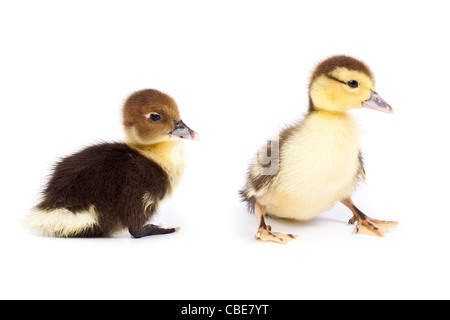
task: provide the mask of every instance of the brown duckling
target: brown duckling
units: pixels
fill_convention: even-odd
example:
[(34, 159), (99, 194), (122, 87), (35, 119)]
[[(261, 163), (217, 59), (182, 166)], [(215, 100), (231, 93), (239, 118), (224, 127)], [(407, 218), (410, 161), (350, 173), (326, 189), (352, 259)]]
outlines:
[(45, 235), (57, 237), (107, 237), (126, 228), (134, 238), (177, 232), (179, 228), (165, 228), (148, 223), (158, 208), (161, 201), (170, 195), (180, 180), (184, 167), (182, 139), (193, 140), (198, 138), (197, 133), (184, 124), (180, 116), (177, 104), (171, 97), (157, 90), (148, 89), (136, 92), (127, 99), (123, 108), (123, 122), (126, 135), (126, 143), (104, 143), (91, 146), (75, 154), (65, 158), (58, 163), (43, 193), (42, 200), (24, 221), (27, 228), (37, 231)]

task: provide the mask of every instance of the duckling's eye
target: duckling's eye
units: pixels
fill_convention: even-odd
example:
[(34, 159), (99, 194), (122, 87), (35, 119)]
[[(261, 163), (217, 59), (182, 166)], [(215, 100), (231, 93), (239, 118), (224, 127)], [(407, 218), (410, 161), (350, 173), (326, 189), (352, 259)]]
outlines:
[(150, 120), (156, 122), (161, 120), (161, 116), (160, 115), (156, 113), (152, 113), (149, 118)]
[(359, 87), (359, 83), (355, 80), (351, 80), (347, 82), (347, 85), (352, 88), (356, 88)]

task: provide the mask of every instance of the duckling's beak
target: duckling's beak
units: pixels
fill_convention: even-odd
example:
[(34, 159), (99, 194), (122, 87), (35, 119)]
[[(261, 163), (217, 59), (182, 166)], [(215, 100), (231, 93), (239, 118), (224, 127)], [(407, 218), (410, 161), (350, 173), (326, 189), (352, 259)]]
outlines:
[(189, 140), (199, 140), (199, 136), (195, 131), (190, 129), (182, 120), (178, 121), (174, 120), (175, 128), (172, 132), (168, 133), (171, 138), (179, 138)]
[(383, 100), (376, 92), (372, 91), (371, 90), (371, 94), (370, 99), (362, 102), (362, 106), (367, 108), (384, 112), (389, 113), (393, 113), (393, 111), (392, 107)]

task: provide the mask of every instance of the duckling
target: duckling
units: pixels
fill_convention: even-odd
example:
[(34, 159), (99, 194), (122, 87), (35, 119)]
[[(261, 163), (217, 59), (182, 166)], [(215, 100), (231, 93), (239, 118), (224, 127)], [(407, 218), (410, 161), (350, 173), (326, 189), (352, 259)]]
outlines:
[(302, 220), (309, 220), (328, 209), (339, 201), (351, 210), (353, 216), (348, 223), (352, 224), (357, 223), (354, 232), (380, 236), (388, 229), (396, 226), (398, 222), (376, 220), (368, 217), (356, 207), (351, 197), (361, 179), (365, 181), (365, 171), (359, 144), (360, 129), (352, 115), (347, 112), (351, 109), (367, 108), (392, 114), (393, 110), (376, 92), (373, 73), (363, 62), (348, 56), (334, 56), (318, 64), (311, 77), (309, 88), (309, 111), (302, 121), (284, 129), (277, 138), (269, 141), (267, 147), (263, 147), (251, 165), (244, 188), (240, 191), (243, 201), (247, 203), (249, 210), (256, 215), (258, 226), (257, 239), (279, 243), (287, 243), (296, 238), (296, 235), (273, 232), (265, 222), (265, 216)]
[(169, 96), (157, 90), (148, 89), (136, 92), (127, 99), (123, 107), (123, 122), (126, 138), (124, 143), (103, 143), (91, 146), (62, 160), (55, 166), (54, 171), (43, 193), (42, 200), (24, 222), (26, 227), (48, 236), (61, 237), (107, 237), (125, 229), (135, 238), (177, 232), (179, 228), (165, 228), (147, 223), (156, 212), (161, 201), (173, 192), (182, 175), (184, 167), (182, 139), (193, 140), (198, 139), (198, 134), (187, 126), (181, 119), (176, 102)]

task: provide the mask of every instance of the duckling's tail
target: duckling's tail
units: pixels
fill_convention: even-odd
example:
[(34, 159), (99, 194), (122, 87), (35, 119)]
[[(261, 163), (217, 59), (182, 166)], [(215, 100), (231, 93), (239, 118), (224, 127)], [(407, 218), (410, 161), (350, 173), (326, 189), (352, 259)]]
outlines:
[(253, 214), (255, 213), (255, 206), (257, 201), (255, 197), (255, 196), (249, 194), (248, 190), (245, 186), (244, 189), (240, 190), (239, 192), (242, 202), (246, 202), (248, 211)]
[(64, 208), (51, 210), (40, 210), (36, 209), (22, 221), (25, 228), (39, 233), (46, 236), (59, 237), (73, 237), (82, 236), (91, 232), (92, 232), (99, 227), (96, 213), (94, 207), (92, 207), (87, 211), (74, 213)]

